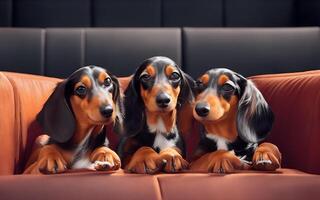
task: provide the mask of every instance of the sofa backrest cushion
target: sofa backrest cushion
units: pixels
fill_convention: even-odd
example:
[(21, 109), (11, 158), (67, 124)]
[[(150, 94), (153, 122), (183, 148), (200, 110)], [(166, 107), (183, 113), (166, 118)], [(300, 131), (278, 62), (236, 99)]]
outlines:
[(300, 29), (290, 28), (267, 29), (261, 28), (254, 29), (240, 28), (215, 29), (207, 28), (185, 28), (183, 31), (183, 42), (184, 46), (183, 63), (187, 72), (196, 77), (208, 69), (216, 67), (226, 67), (238, 72), (246, 76), (269, 73), (291, 72), (308, 70), (313, 69), (320, 69), (320, 35), (319, 28), (298, 28)]
[(66, 77), (79, 67), (87, 65), (98, 65), (106, 68), (118, 76), (127, 76), (133, 73), (143, 60), (149, 57), (160, 55), (171, 57), (180, 65), (182, 60), (181, 55), (181, 30), (176, 28), (154, 29), (143, 28), (95, 29), (84, 29), (73, 28), (69, 29), (0, 29), (0, 70), (51, 76), (56, 77)]
[(320, 28), (264, 28), (260, 29), (244, 28), (221, 29), (217, 28), (187, 28), (183, 29), (173, 28), (107, 28), (97, 29), (91, 28), (87, 29), (79, 28), (27, 29), (10, 29), (0, 29), (0, 70), (36, 74), (63, 78), (66, 77), (79, 67), (87, 65), (99, 65), (108, 69), (118, 76), (130, 76), (145, 58), (158, 55), (170, 57), (180, 65), (184, 71), (191, 74), (195, 78), (209, 68), (218, 67), (228, 67), (246, 76), (268, 73), (290, 72), (301, 71), (320, 68)]

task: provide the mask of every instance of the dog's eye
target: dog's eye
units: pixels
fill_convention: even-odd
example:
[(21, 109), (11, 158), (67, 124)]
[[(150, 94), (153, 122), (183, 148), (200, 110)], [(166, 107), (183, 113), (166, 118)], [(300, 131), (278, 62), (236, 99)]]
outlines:
[(85, 96), (87, 92), (87, 88), (84, 86), (80, 86), (78, 87), (77, 87), (75, 91), (78, 96), (83, 97)]
[(103, 86), (109, 87), (112, 83), (111, 77), (110, 79), (109, 77), (105, 79), (103, 84), (105, 85)]
[(175, 81), (180, 79), (180, 74), (176, 72), (174, 72), (170, 75), (169, 79)]
[(230, 92), (234, 91), (235, 88), (231, 85), (227, 83), (222, 86), (222, 90), (225, 92)]
[(149, 74), (145, 74), (141, 76), (140, 79), (145, 82), (151, 79), (151, 76)]

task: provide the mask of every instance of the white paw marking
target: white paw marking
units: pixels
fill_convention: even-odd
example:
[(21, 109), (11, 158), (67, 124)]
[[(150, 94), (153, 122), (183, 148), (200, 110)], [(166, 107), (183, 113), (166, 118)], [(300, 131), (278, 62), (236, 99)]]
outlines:
[(261, 160), (257, 161), (258, 166), (260, 164), (264, 165), (265, 164), (272, 164), (271, 160)]
[(103, 168), (110, 168), (114, 166), (114, 164), (109, 163), (111, 162), (105, 161), (95, 161), (94, 164), (95, 169), (96, 167)]

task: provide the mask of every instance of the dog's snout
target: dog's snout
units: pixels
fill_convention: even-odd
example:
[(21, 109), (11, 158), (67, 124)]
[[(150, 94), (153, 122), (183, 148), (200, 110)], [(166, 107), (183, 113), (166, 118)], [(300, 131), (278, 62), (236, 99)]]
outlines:
[(209, 114), (210, 110), (210, 106), (206, 103), (202, 102), (203, 103), (198, 103), (195, 108), (196, 113), (201, 117), (205, 117)]
[(167, 94), (163, 92), (162, 92), (158, 94), (156, 98), (156, 102), (159, 107), (164, 108), (168, 107), (169, 104), (171, 100), (170, 101), (170, 96)]
[(111, 117), (111, 116), (113, 112), (113, 107), (110, 105), (104, 106), (106, 105), (102, 106), (100, 109), (100, 112), (103, 117), (107, 118)]

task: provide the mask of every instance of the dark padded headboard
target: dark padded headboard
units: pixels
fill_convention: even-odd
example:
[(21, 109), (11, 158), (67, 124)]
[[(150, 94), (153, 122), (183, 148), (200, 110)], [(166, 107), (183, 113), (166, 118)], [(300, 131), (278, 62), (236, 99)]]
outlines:
[(181, 64), (181, 30), (173, 28), (164, 29), (158, 28), (154, 28), (150, 29), (144, 28), (94, 29), (78, 29), (74, 28), (68, 29), (13, 29), (0, 29), (0, 70), (21, 72), (58, 77), (65, 77), (80, 66), (89, 65), (99, 65), (107, 68), (119, 76), (125, 76), (134, 73), (135, 68), (146, 58), (158, 55), (165, 55), (170, 57), (175, 60), (178, 64)]
[(124, 76), (132, 74), (137, 66), (146, 58), (157, 55), (167, 56), (172, 58), (187, 72), (195, 77), (209, 68), (216, 67), (228, 67), (248, 76), (257, 74), (302, 71), (313, 69), (320, 69), (320, 30), (317, 26), (313, 28), (186, 28), (182, 29), (178, 28), (57, 28), (47, 29), (13, 28), (0, 28), (0, 70), (20, 72), (59, 77), (65, 77), (80, 66), (93, 64), (108, 68), (118, 76)]
[[(214, 67), (229, 67), (246, 75), (252, 75), (268, 73), (278, 73), (285, 72), (302, 71), (314, 69), (320, 69), (320, 28), (254, 28), (250, 29), (246, 28), (185, 28), (183, 40), (184, 48), (184, 65), (187, 71), (194, 75), (199, 75), (203, 70)], [(198, 70), (198, 66), (201, 66), (201, 71)]]

